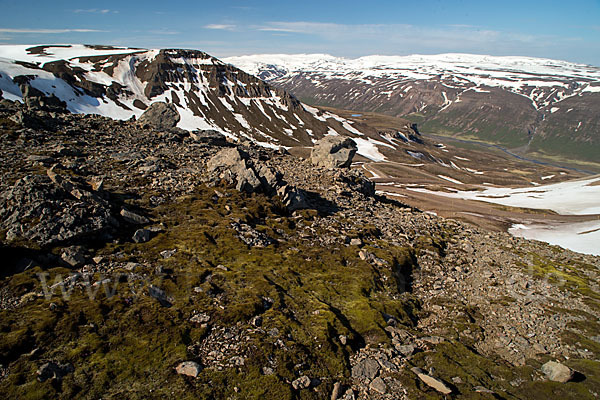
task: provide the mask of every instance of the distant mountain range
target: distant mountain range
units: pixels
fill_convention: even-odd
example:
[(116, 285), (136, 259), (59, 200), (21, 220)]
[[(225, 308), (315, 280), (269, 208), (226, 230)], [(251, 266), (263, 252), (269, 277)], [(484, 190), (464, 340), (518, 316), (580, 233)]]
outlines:
[(223, 60), (276, 86), (289, 91), (301, 100), (310, 104), (364, 111), (373, 111), (395, 116), (402, 116), (419, 123), (422, 131), (475, 139), (498, 144), (525, 152), (537, 152), (574, 159), (600, 162), (600, 68), (556, 60), (521, 57), (499, 57), (459, 54), (396, 56), (371, 56), (354, 59), (340, 58), (322, 54), (306, 55), (276, 55), (269, 54), (227, 58)]

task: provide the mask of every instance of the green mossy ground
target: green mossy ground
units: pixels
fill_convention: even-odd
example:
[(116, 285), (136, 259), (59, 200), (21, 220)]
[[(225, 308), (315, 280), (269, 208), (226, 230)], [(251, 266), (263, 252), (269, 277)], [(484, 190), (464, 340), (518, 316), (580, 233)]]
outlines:
[[(417, 254), (444, 254), (447, 237), (421, 235), (412, 248), (393, 246), (380, 238), (376, 228), (365, 226), (347, 235), (363, 239), (364, 247), (343, 245), (321, 246), (313, 239), (327, 232), (316, 232), (312, 240), (300, 237), (298, 231), (320, 217), (314, 209), (291, 215), (275, 200), (259, 195), (250, 196), (220, 188), (226, 194), (219, 198), (212, 189), (201, 188), (194, 194), (150, 210), (145, 196), (129, 204), (147, 210), (154, 222), (166, 228), (146, 243), (107, 244), (92, 250), (119, 265), (111, 274), (96, 273), (92, 282), (111, 277), (109, 285), (73, 290), (66, 300), (58, 287), (50, 298), (25, 295), (19, 308), (0, 311), (0, 363), (11, 371), (0, 383), (0, 392), (8, 398), (40, 399), (53, 398), (99, 398), (310, 399), (328, 398), (335, 381), (350, 383), (350, 356), (364, 346), (390, 346), (384, 315), (394, 316), (404, 328), (417, 334), (416, 321), (424, 315), (417, 300), (409, 293), (411, 272), (418, 267)], [(458, 398), (495, 398), (472, 390), (479, 385), (496, 391), (496, 398), (587, 398), (597, 383), (598, 362), (573, 359), (566, 363), (587, 376), (585, 382), (562, 385), (539, 380), (539, 361), (516, 368), (502, 361), (479, 355), (461, 333), (467, 329), (474, 335), (483, 335), (476, 310), (465, 310), (463, 318), (447, 322), (448, 340), (414, 356), (408, 364), (427, 370), (433, 366), (436, 376), (451, 384), (455, 376), (464, 382), (453, 387)], [(207, 340), (212, 328), (233, 327), (244, 332), (252, 330), (251, 318), (261, 315), (263, 333), (249, 333), (245, 365), (221, 370), (206, 367), (196, 379), (177, 375), (173, 369), (180, 361), (193, 360), (204, 363), (191, 349)], [(45, 273), (48, 284), (72, 272), (66, 268), (35, 269), (2, 279), (0, 287), (20, 296), (32, 291), (43, 292), (38, 274)], [(531, 273), (561, 276), (568, 288), (587, 292), (588, 288), (580, 269), (553, 265), (537, 258)], [(243, 222), (278, 241), (273, 246), (249, 248), (231, 227), (233, 221)], [(36, 371), (46, 360), (72, 364), (76, 370), (59, 382), (37, 382)], [(425, 386), (408, 368), (395, 375), (413, 398), (441, 398), (437, 392)], [(598, 345), (586, 338), (597, 326), (574, 323), (563, 339), (568, 343), (583, 343), (598, 354)], [(301, 375), (324, 379), (315, 390), (294, 391), (289, 383)], [(167, 293), (171, 306), (165, 307), (147, 293), (151, 283)], [(188, 321), (196, 310), (211, 316), (209, 328)], [(362, 249), (380, 260), (376, 264), (360, 258), (358, 252)], [(270, 360), (275, 367), (273, 375), (264, 375), (262, 369)], [(162, 258), (161, 251), (177, 249), (172, 258)], [(128, 262), (140, 263), (132, 271), (124, 268)], [(340, 335), (347, 337), (346, 345), (340, 342)], [(273, 337), (263, 332), (278, 331)]]
[[(114, 280), (106, 286), (116, 292), (108, 298), (103, 287), (73, 290), (68, 300), (62, 298), (59, 288), (51, 298), (31, 297), (18, 309), (0, 311), (0, 363), (10, 367), (10, 375), (0, 383), (0, 392), (16, 398), (98, 398), (224, 398), (235, 395), (234, 388), (238, 388), (245, 398), (319, 398), (324, 394), (312, 391), (293, 392), (289, 383), (299, 375), (294, 365), (304, 365), (302, 373), (316, 377), (330, 377), (319, 390), (329, 391), (335, 381), (348, 379), (350, 353), (367, 343), (386, 341), (384, 314), (391, 314), (410, 326), (419, 305), (409, 294), (398, 291), (392, 268), (377, 268), (359, 258), (357, 246), (321, 247), (299, 239), (285, 240), (282, 235), (291, 235), (316, 214), (307, 210), (300, 218), (289, 216), (281, 205), (262, 196), (247, 196), (233, 191), (218, 199), (210, 189), (200, 189), (197, 194), (153, 210), (154, 220), (167, 226), (164, 231), (145, 244), (110, 244), (95, 251), (109, 258), (119, 254), (121, 263), (138, 262), (143, 266), (131, 272), (140, 278), (127, 280), (127, 270), (116, 270), (124, 274), (121, 282), (115, 286), (115, 274), (108, 274)], [(179, 362), (190, 359), (188, 345), (202, 342), (209, 331), (188, 321), (194, 310), (210, 314), (212, 325), (247, 327), (252, 316), (261, 315), (265, 332), (277, 327), (288, 348), (285, 352), (259, 337), (249, 339), (254, 351), (243, 366), (232, 370), (218, 371), (208, 368), (195, 381), (176, 375), (173, 369)], [(241, 241), (230, 226), (235, 218), (278, 240), (277, 244), (262, 248), (250, 248)], [(35, 371), (47, 359), (75, 365), (75, 372), (65, 377), (60, 384), (37, 381)], [(384, 247), (374, 239), (366, 248), (391, 265), (400, 265), (410, 271), (411, 249)], [(22, 293), (35, 289), (42, 292), (38, 274), (43, 271), (37, 268), (5, 279), (1, 284)], [(164, 307), (146, 294), (149, 283), (164, 289), (172, 301), (172, 307)], [(267, 357), (275, 359), (278, 366), (275, 375), (265, 376), (260, 371)], [(70, 271), (63, 268), (45, 270), (47, 283), (54, 283), (57, 275), (68, 276)], [(162, 259), (160, 251), (178, 249), (171, 258)], [(262, 306), (266, 297), (274, 302), (268, 310)], [(349, 338), (346, 346), (339, 343), (340, 334)], [(365, 238), (373, 232), (365, 228), (361, 234)], [(218, 300), (210, 296), (210, 292), (219, 292)], [(154, 273), (159, 265), (165, 273)], [(91, 300), (88, 294), (97, 290)]]

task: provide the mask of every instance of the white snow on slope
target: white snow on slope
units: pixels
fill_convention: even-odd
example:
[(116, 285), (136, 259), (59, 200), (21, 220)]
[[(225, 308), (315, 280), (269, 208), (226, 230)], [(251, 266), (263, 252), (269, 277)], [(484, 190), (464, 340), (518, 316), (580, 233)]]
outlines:
[[(451, 193), (441, 192), (436, 192), (420, 188), (408, 188), (406, 189), (448, 197), (482, 201), (516, 207), (540, 209), (549, 209), (564, 215), (591, 215), (600, 214), (600, 175), (592, 178), (562, 182), (550, 185), (537, 186), (533, 188), (522, 188), (518, 189), (493, 187), (482, 191), (459, 191)], [(600, 255), (600, 220), (579, 223), (527, 224), (517, 224), (508, 229), (510, 233), (516, 236), (543, 241), (561, 246), (581, 253)]]
[[(195, 115), (186, 106), (186, 91), (193, 91), (204, 105), (208, 105), (206, 94), (209, 90), (207, 72), (194, 68), (190, 69), (196, 73), (195, 82), (180, 82), (176, 88), (171, 87), (162, 94), (151, 99), (147, 98), (144, 91), (148, 82), (142, 82), (135, 74), (135, 67), (144, 61), (152, 61), (161, 51), (157, 49), (146, 50), (142, 49), (120, 48), (97, 49), (82, 45), (59, 45), (45, 46), (41, 54), (34, 54), (26, 49), (40, 46), (30, 45), (0, 45), (0, 87), (3, 97), (11, 100), (22, 101), (22, 94), (19, 86), (14, 83), (12, 78), (21, 75), (34, 76), (28, 84), (48, 95), (54, 94), (61, 100), (66, 102), (68, 110), (73, 113), (88, 114), (97, 114), (116, 119), (125, 120), (134, 116), (138, 117), (144, 112), (132, 104), (137, 100), (146, 104), (170, 100), (174, 94), (185, 103), (177, 107), (181, 118), (178, 127), (188, 130), (203, 129), (214, 129), (230, 137), (234, 135), (219, 127), (212, 121), (201, 115)], [(86, 80), (107, 86), (116, 82), (128, 90), (118, 97), (118, 103), (108, 97), (98, 98), (86, 94), (83, 90), (76, 88), (49, 72), (38, 67), (57, 60), (67, 60), (70, 66), (84, 69)], [(119, 59), (110, 75), (105, 72), (95, 70), (93, 62), (80, 60), (84, 57), (93, 56), (108, 56), (123, 53), (123, 58)], [(193, 58), (185, 59), (173, 57), (172, 62), (196, 65), (220, 64), (221, 62), (213, 58)], [(273, 97), (260, 99), (282, 109), (288, 109), (274, 93)], [(249, 123), (238, 115), (234, 115), (244, 128), (249, 128)], [(221, 98), (223, 105), (233, 113), (233, 108), (226, 98)], [(230, 88), (242, 82), (226, 81)], [(258, 101), (259, 108), (263, 109), (262, 103)], [(229, 98), (235, 103), (235, 98)]]
[(387, 145), (379, 141), (374, 140), (370, 138), (365, 139), (361, 138), (352, 138), (357, 144), (358, 149), (357, 153), (373, 161), (379, 162), (380, 161), (386, 161), (387, 159), (378, 149), (377, 145)]
[(515, 78), (531, 85), (540, 82), (546, 82), (546, 79), (540, 80), (539, 76), (560, 78), (564, 77), (600, 80), (600, 68), (563, 61), (539, 58), (508, 56), (503, 57), (482, 55), (464, 54), (417, 55), (403, 56), (367, 56), (355, 59), (350, 59), (321, 54), (299, 54), (295, 55), (275, 54), (264, 54), (224, 58), (223, 61), (230, 63), (250, 73), (257, 74), (268, 65), (274, 65), (289, 73), (303, 71), (318, 72), (343, 78), (344, 73), (355, 72), (365, 76), (378, 77), (392, 74), (400, 76), (427, 79), (434, 76), (450, 72), (459, 77), (463, 75), (503, 80), (505, 85), (512, 85), (511, 81)]
[(600, 256), (600, 220), (569, 224), (565, 223), (551, 224), (534, 224), (528, 225), (520, 224), (516, 224), (509, 228), (509, 233), (515, 236), (542, 241), (563, 247), (582, 253)]
[[(46, 50), (41, 54), (32, 54), (26, 50), (29, 48), (36, 47), (35, 45), (0, 45), (0, 58), (4, 58), (14, 60), (18, 60), (41, 65), (58, 60), (69, 60), (75, 58), (94, 56), (122, 54), (129, 54), (137, 52), (144, 52), (145, 50), (127, 48), (123, 47), (110, 49), (96, 49), (83, 45), (76, 44), (72, 45), (53, 45)], [(58, 47), (60, 46), (69, 46), (67, 47)]]
[(589, 215), (600, 214), (600, 184), (591, 185), (600, 181), (600, 176), (586, 179), (567, 181), (549, 185), (542, 185), (531, 188), (507, 188), (499, 187), (487, 188), (482, 191), (460, 191), (455, 193), (435, 192), (419, 188), (414, 188), (410, 190), (420, 191), (448, 197), (482, 201), (516, 207), (539, 209), (549, 209), (564, 215)]
[[(318, 87), (330, 79), (357, 81), (372, 85), (378, 79), (393, 79), (394, 83), (433, 79), (441, 76), (445, 84), (463, 91), (489, 92), (489, 87), (499, 87), (531, 99), (533, 104), (537, 108), (549, 105), (545, 95), (537, 99), (535, 88), (556, 88), (556, 102), (577, 94), (600, 91), (600, 68), (571, 62), (539, 58), (510, 56), (506, 57), (465, 54), (415, 55), (403, 56), (368, 56), (354, 59), (350, 59), (321, 54), (298, 54), (294, 55), (274, 54), (263, 54), (226, 58), (222, 60), (253, 74), (258, 74), (262, 71), (278, 70), (277, 74), (270, 74), (270, 79), (293, 77), (300, 73)], [(444, 107), (450, 106), (450, 100), (445, 97)], [(409, 86), (403, 90), (406, 92), (413, 86)]]
[(444, 175), (436, 175), (440, 178), (448, 181), (453, 183), (462, 185), (464, 183), (457, 180)]

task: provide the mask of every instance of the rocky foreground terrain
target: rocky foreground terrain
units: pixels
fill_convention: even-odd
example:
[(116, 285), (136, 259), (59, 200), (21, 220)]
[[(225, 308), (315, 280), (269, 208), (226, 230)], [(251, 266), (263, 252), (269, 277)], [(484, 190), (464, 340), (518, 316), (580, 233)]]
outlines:
[(175, 129), (166, 105), (158, 102), (137, 121), (116, 121), (104, 117), (69, 114), (59, 102), (29, 101), (24, 105), (5, 100), (0, 101), (0, 220), (2, 268), (0, 274), (0, 393), (9, 398), (406, 399), (450, 398), (499, 399), (598, 398), (600, 394), (600, 259), (441, 218), (374, 194), (374, 185), (357, 170), (346, 167), (356, 150), (350, 139), (338, 138), (320, 142), (310, 159), (296, 158), (285, 151), (262, 148), (248, 143), (232, 143), (216, 132)]

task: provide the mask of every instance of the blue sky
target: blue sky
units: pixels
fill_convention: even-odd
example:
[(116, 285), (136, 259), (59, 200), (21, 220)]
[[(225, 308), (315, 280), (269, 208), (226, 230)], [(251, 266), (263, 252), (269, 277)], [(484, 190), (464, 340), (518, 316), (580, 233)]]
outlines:
[(286, 1), (170, 1), (69, 1), (65, 0), (45, 1), (1, 0), (0, 44), (69, 43), (106, 44), (151, 48), (177, 47), (200, 49), (219, 57), (259, 53), (326, 53), (338, 56), (355, 57), (374, 54), (397, 55), (455, 52), (500, 55), (520, 55), (561, 59), (600, 66), (600, 0), (490, 1), (485, 0), (355, 1), (320, 0)]

